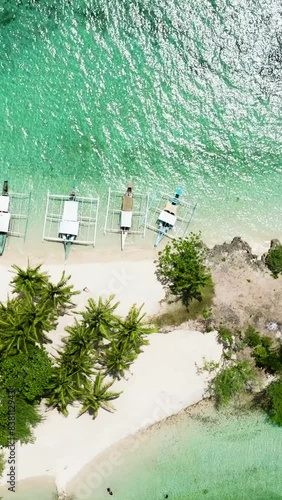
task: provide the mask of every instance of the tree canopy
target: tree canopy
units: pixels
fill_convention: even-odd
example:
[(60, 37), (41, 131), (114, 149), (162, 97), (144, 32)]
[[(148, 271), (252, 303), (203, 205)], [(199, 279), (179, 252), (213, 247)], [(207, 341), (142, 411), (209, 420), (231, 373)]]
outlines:
[(213, 285), (211, 274), (205, 264), (205, 255), (204, 246), (199, 235), (192, 233), (188, 238), (180, 239), (176, 239), (166, 245), (163, 251), (159, 252), (159, 256), (156, 273), (158, 278), (170, 294), (177, 300), (181, 300), (187, 308), (193, 299), (200, 301), (202, 300), (202, 292), (204, 288)]
[(31, 402), (39, 398), (43, 395), (51, 377), (52, 371), (52, 363), (45, 350), (42, 349), (34, 345), (30, 345), (27, 353), (22, 353), (2, 359), (0, 363), (0, 382), (2, 389), (4, 388), (8, 390), (14, 389), (16, 393)]
[(60, 316), (68, 313), (75, 305), (72, 298), (78, 293), (69, 282), (71, 276), (66, 276), (64, 272), (57, 283), (51, 283), (49, 275), (41, 270), (41, 266), (32, 267), (29, 263), (26, 270), (14, 265), (13, 269), (15, 274), (12, 280), (12, 298), (8, 297), (7, 302), (0, 304), (0, 445), (8, 447), (10, 438), (8, 417), (12, 400), (16, 423), (14, 439), (23, 443), (33, 441), (32, 429), (43, 420), (38, 406), (44, 399), (49, 407), (55, 408), (64, 415), (68, 416), (68, 406), (76, 401), (82, 404), (79, 416), (88, 411), (95, 419), (100, 407), (110, 412), (114, 409), (111, 403), (121, 393), (110, 391), (115, 379), (122, 377), (147, 343), (147, 335), (156, 330), (145, 324), (145, 316), (137, 306), (133, 305), (124, 319), (115, 313), (119, 303), (114, 301), (114, 295), (104, 299), (100, 297), (89, 299), (85, 310), (77, 314), (73, 324), (65, 328), (66, 334), (55, 356), (50, 356), (45, 348), (46, 344), (52, 343), (52, 331), (56, 331)]

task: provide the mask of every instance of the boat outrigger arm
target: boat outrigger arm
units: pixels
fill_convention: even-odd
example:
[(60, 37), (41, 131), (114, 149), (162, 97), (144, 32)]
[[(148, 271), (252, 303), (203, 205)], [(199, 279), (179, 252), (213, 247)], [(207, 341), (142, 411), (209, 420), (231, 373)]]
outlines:
[(0, 255), (2, 255), (4, 251), (7, 238), (7, 234), (9, 230), (9, 226), (10, 222), (11, 214), (9, 211), (9, 206), (10, 200), (8, 190), (8, 181), (4, 181), (3, 185), (2, 194), (0, 197)]
[(121, 232), (121, 249), (124, 250), (125, 242), (126, 239), (129, 231), (132, 225), (133, 203), (133, 199), (132, 186), (133, 185), (129, 184), (126, 192), (123, 197), (123, 200), (121, 212), (121, 220), (120, 224)]
[(160, 213), (158, 219), (159, 229), (158, 234), (156, 238), (154, 246), (157, 247), (167, 232), (173, 228), (176, 222), (177, 218), (176, 214), (180, 196), (182, 193), (182, 189), (178, 188), (174, 197), (171, 201), (167, 201), (166, 205)]
[(64, 202), (64, 205), (62, 218), (59, 224), (59, 238), (62, 238), (64, 244), (65, 250), (65, 260), (68, 257), (72, 243), (76, 239), (78, 235), (79, 230), (78, 209), (78, 203), (76, 200), (76, 195), (74, 189), (70, 195), (69, 200)]

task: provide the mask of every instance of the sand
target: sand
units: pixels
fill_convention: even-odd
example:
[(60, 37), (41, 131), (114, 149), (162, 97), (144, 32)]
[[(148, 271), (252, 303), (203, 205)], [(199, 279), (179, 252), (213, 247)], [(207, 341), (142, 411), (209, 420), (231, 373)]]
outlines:
[[(136, 361), (126, 379), (115, 383), (115, 389), (124, 393), (114, 403), (116, 410), (112, 415), (102, 409), (94, 422), (87, 413), (78, 419), (79, 405), (70, 408), (69, 416), (65, 418), (55, 410), (45, 412), (45, 422), (35, 429), (35, 444), (17, 445), (17, 481), (36, 476), (54, 476), (59, 490), (64, 490), (67, 483), (78, 473), (81, 468), (103, 451), (121, 439), (177, 412), (184, 408), (201, 400), (207, 388), (207, 374), (198, 374), (197, 366), (202, 366), (203, 359), (218, 361), (221, 355), (221, 348), (217, 342), (215, 333), (204, 334), (200, 332), (180, 329), (166, 334), (159, 333), (150, 336), (150, 343)], [(107, 296), (113, 293), (120, 302), (118, 312), (124, 316), (133, 303), (140, 305), (144, 302), (144, 311), (149, 315), (157, 314), (160, 308), (160, 302), (164, 297), (164, 291), (154, 275), (155, 267), (151, 257), (147, 260), (137, 260), (76, 264), (69, 263), (51, 264), (46, 267), (54, 280), (58, 280), (63, 270), (72, 275), (72, 282), (78, 290), (87, 289), (78, 296), (78, 310), (82, 309), (90, 297)], [(11, 274), (9, 268), (0, 266), (0, 300), (4, 301), (7, 296)], [(72, 324), (73, 316), (67, 316), (62, 319), (56, 332), (50, 335), (53, 340), (51, 351), (60, 344), (61, 337), (65, 335), (64, 326)], [(1, 484), (6, 484), (7, 476), (7, 469), (2, 476)]]

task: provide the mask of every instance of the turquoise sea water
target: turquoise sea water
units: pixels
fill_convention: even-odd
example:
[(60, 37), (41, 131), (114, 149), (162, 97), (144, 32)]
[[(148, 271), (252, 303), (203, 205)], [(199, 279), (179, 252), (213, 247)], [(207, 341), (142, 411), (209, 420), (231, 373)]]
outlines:
[(133, 440), (126, 441), (113, 448), (91, 464), (84, 468), (72, 484), (70, 490), (77, 495), (77, 500), (106, 500), (110, 497), (107, 492), (108, 486), (112, 489), (114, 498), (118, 500), (163, 500), (167, 494), (170, 500), (277, 500), (282, 498), (282, 430), (267, 423), (264, 415), (254, 414), (243, 417), (210, 414), (209, 418), (203, 415), (192, 419), (186, 415), (179, 416), (162, 424), (158, 429), (149, 430)]
[(279, 0), (240, 0), (233, 2), (223, 0), (196, 2), (185, 0), (132, 0), (0, 0), (0, 178), (8, 177), (13, 190), (32, 190), (32, 206), (29, 239), (36, 235), (35, 226), (42, 227), (44, 215), (44, 198), (48, 189), (52, 192), (68, 193), (75, 184), (83, 196), (98, 192), (103, 197), (108, 187), (124, 187), (128, 179), (133, 177), (136, 189), (143, 190), (160, 186), (172, 194), (178, 185), (183, 185), (185, 196), (199, 202), (192, 229), (202, 229), (203, 236), (213, 240), (231, 237), (237, 234), (260, 240), (281, 234), (281, 153), (282, 41), (281, 6)]
[[(281, 107), (282, 89), (282, 17), (280, 0), (205, 0), (198, 2), (183, 0), (0, 0), (0, 180), (9, 177), (11, 190), (32, 190), (32, 207), (28, 238), (38, 237), (43, 221), (45, 192), (67, 193), (74, 184), (85, 196), (98, 192), (103, 198), (109, 186), (123, 188), (129, 178), (133, 178), (136, 189), (145, 190), (159, 186), (170, 193), (181, 184), (186, 196), (198, 202), (192, 229), (202, 229), (204, 237), (214, 241), (236, 235), (259, 240), (281, 235), (282, 205), (281, 197), (282, 147)], [(165, 427), (147, 449), (142, 449), (141, 463), (137, 455), (126, 459), (128, 474), (122, 468), (114, 480), (115, 498), (156, 500), (167, 491), (169, 498), (282, 499), (281, 431), (258, 419), (255, 425), (246, 418), (239, 422), (232, 420), (214, 430), (195, 424), (195, 432), (184, 429), (178, 421), (169, 430)], [(103, 483), (97, 499), (108, 498)], [(30, 489), (29, 498), (38, 498), (37, 490)]]

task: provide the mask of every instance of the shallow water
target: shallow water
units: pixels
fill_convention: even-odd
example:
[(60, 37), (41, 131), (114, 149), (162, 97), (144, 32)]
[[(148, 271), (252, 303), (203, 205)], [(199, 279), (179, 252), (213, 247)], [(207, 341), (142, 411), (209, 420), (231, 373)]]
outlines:
[(9, 486), (8, 483), (4, 486), (0, 486), (0, 497), (4, 500), (45, 500), (53, 500), (56, 492), (55, 482), (52, 478), (44, 477), (42, 478), (33, 478), (25, 480), (18, 482), (16, 480), (16, 485), (15, 492), (7, 490)]
[[(182, 184), (185, 197), (198, 202), (191, 229), (202, 230), (203, 238), (214, 242), (240, 234), (247, 239), (263, 241), (281, 235), (281, 151), (282, 44), (281, 5), (279, 0), (239, 0), (231, 3), (226, 0), (207, 0), (197, 3), (186, 0), (131, 0), (78, 0), (74, 2), (62, 0), (1, 0), (0, 6), (0, 180), (8, 177), (12, 191), (32, 190), (32, 200), (28, 238), (40, 240), (46, 192), (68, 193), (75, 184), (82, 195), (100, 194), (103, 202), (99, 222), (100, 233), (103, 227), (104, 197), (109, 186), (123, 188), (131, 177), (137, 190), (161, 188), (173, 194), (175, 188)], [(281, 431), (268, 425), (258, 416), (240, 421), (232, 420), (212, 431), (194, 422), (193, 432), (178, 425), (162, 432), (143, 454), (142, 464), (136, 454), (126, 461), (128, 474), (121, 470), (114, 481), (116, 499), (156, 499), (167, 491), (171, 498), (201, 498), (252, 498), (272, 499), (281, 498)], [(104, 490), (104, 484), (97, 498), (108, 498)]]
[(109, 498), (106, 488), (111, 487), (115, 498), (123, 500), (162, 500), (167, 493), (169, 500), (236, 500), (277, 500), (282, 498), (282, 430), (267, 423), (264, 415), (254, 413), (243, 417), (237, 417), (230, 415), (209, 413), (209, 416), (202, 414), (198, 417), (191, 418), (187, 415), (178, 416), (128, 441), (121, 443), (84, 468), (71, 485), (71, 492), (76, 494), (78, 500), (101, 500)]
[[(282, 36), (280, 6), (279, 0), (239, 0), (232, 4), (224, 0), (195, 3), (189, 1), (169, 0), (156, 1), (88, 0), (47, 0), (40, 2), (33, 0), (9, 2), (3, 0), (0, 5), (0, 178), (9, 177), (11, 190), (32, 190), (32, 207), (28, 238), (40, 237), (33, 227), (43, 225), (45, 196), (48, 189), (52, 192), (68, 193), (74, 184), (84, 196), (99, 192), (103, 200), (101, 212), (105, 211), (104, 195), (109, 185), (123, 188), (129, 178), (133, 178), (136, 189), (145, 190), (158, 186), (173, 194), (175, 187), (182, 184), (185, 196), (198, 202), (192, 229), (200, 230), (212, 240), (232, 237), (237, 234), (261, 241), (279, 235), (281, 227), (281, 156)], [(103, 228), (103, 215), (98, 225)]]

